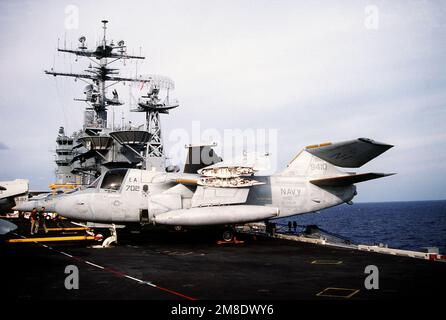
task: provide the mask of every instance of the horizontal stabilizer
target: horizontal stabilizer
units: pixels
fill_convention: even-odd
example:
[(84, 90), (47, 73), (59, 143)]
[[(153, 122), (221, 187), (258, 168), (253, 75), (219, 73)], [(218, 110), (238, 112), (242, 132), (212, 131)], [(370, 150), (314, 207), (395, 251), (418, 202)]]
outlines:
[(361, 174), (354, 174), (345, 176), (341, 176), (329, 178), (310, 180), (311, 183), (316, 185), (320, 187), (341, 186), (346, 186), (365, 181), (371, 180), (388, 176), (395, 174), (393, 173), (388, 174), (382, 173), (365, 173)]
[(394, 146), (388, 144), (377, 142), (373, 140), (365, 138), (359, 138), (359, 139), (342, 142), (331, 144), (330, 143), (319, 145), (308, 146), (305, 150), (313, 155), (334, 165), (341, 167), (358, 168)]

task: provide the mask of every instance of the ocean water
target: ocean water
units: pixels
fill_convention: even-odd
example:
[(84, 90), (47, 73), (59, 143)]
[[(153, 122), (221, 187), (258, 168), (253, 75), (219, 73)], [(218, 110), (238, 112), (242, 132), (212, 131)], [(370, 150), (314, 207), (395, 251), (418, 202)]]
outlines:
[(387, 202), (383, 203), (356, 203), (352, 205), (343, 205), (323, 210), (319, 212), (297, 216), (290, 219), (280, 219), (280, 223), (286, 223), (290, 220), (295, 221), (300, 225), (309, 225), (314, 224), (330, 232), (347, 238), (355, 243), (366, 244), (373, 244), (384, 243), (393, 248), (413, 250), (420, 250), (424, 247), (438, 247), (441, 253), (446, 254), (446, 200), (442, 201)]

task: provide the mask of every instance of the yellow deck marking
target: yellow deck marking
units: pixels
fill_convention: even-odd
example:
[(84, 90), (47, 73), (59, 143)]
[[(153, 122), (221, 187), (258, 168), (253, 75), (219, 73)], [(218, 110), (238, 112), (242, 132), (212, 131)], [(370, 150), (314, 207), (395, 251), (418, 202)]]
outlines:
[(49, 237), (35, 238), (15, 239), (10, 239), (5, 241), (8, 243), (20, 243), (39, 242), (48, 242), (69, 241), (74, 241), (91, 240), (95, 240), (95, 236), (67, 236), (65, 237)]
[(47, 228), (48, 231), (80, 231), (89, 230), (89, 228), (83, 227), (71, 227), (63, 228), (65, 227), (62, 227), (58, 228)]

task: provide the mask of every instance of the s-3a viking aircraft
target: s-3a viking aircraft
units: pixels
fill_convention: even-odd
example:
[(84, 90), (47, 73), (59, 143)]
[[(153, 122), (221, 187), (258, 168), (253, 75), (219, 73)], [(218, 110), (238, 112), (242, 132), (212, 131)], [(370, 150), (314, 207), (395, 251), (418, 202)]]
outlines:
[[(134, 223), (186, 227), (218, 225), (232, 226), (252, 222), (264, 221), (312, 212), (345, 203), (350, 203), (356, 194), (356, 183), (391, 175), (382, 173), (361, 173), (343, 172), (337, 167), (358, 168), (388, 150), (393, 146), (364, 138), (349, 141), (307, 146), (281, 171), (269, 176), (256, 175), (257, 168), (253, 163), (226, 161), (217, 156), (211, 146), (190, 147), (185, 167), (183, 172), (168, 172), (133, 169), (112, 169), (104, 173), (88, 187), (66, 194), (58, 195), (44, 203), (48, 212), (55, 212), (74, 221), (101, 223), (105, 226), (130, 224)], [(193, 155), (199, 153), (198, 161)], [(202, 162), (205, 157), (209, 163)]]

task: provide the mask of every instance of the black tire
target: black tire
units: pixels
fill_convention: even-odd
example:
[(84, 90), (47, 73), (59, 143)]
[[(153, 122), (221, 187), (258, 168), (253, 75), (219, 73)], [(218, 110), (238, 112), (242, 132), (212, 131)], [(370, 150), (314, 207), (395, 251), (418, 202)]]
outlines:
[(228, 242), (233, 241), (234, 237), (234, 232), (231, 230), (225, 230), (222, 235), (223, 241)]

